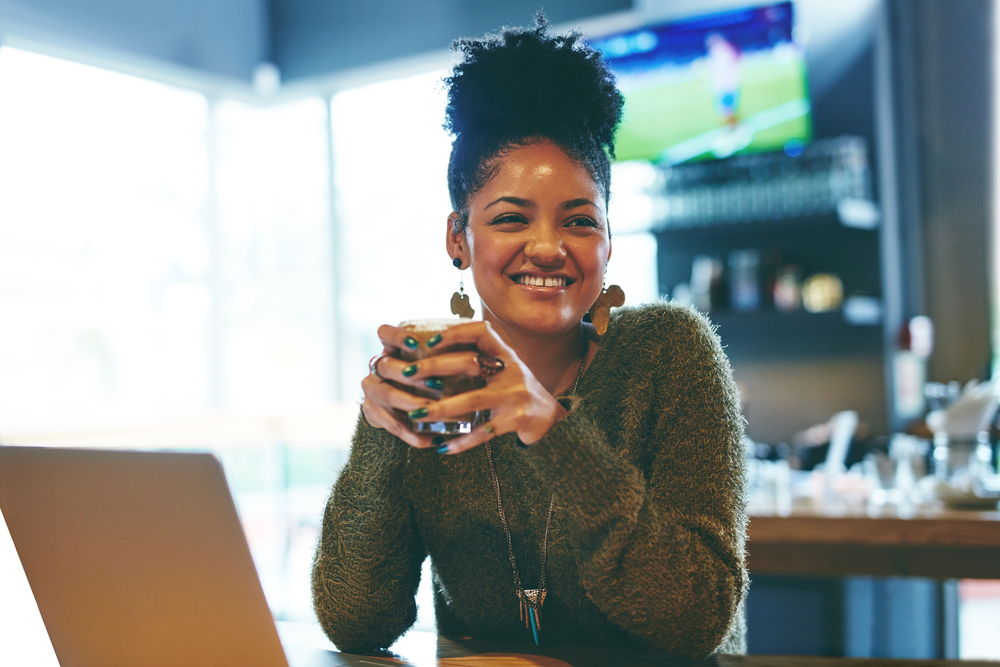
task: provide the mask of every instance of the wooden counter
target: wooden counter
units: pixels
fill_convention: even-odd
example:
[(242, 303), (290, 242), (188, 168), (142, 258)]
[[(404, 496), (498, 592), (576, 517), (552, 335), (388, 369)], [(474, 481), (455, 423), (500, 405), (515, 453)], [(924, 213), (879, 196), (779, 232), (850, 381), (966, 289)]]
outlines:
[(297, 655), (294, 645), (289, 653), (291, 667), (396, 667), (403, 665), (418, 667), (607, 667), (615, 665), (627, 665), (631, 667), (886, 667), (997, 667), (1000, 663), (983, 661), (931, 660), (884, 660), (878, 659), (748, 655), (735, 656), (723, 655), (712, 656), (704, 660), (691, 660), (657, 652), (597, 647), (557, 645), (536, 647), (528, 645), (444, 639), (428, 632), (410, 631), (386, 652), (360, 656), (302, 645), (303, 653)]
[(891, 513), (875, 516), (859, 511), (837, 513), (797, 509), (790, 516), (752, 515), (749, 524), (748, 559), (751, 572), (760, 573), (824, 575), (913, 576), (942, 579), (959, 578), (1000, 579), (1000, 512), (947, 511), (931, 508), (916, 511), (913, 515), (904, 517)]

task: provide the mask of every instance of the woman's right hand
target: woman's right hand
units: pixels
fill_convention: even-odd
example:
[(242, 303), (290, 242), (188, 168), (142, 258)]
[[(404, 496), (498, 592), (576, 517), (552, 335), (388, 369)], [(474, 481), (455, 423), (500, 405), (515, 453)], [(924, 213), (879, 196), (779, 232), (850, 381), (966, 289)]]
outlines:
[(362, 382), (364, 397), (362, 409), (368, 424), (388, 431), (410, 445), (419, 448), (427, 448), (435, 446), (431, 441), (431, 436), (419, 435), (411, 431), (407, 413), (417, 408), (424, 407), (435, 400), (415, 395), (397, 387), (391, 383), (411, 386), (440, 398), (440, 393), (428, 384), (428, 378), (419, 379), (408, 377), (402, 372), (413, 363), (400, 359), (396, 356), (404, 347), (412, 349), (412, 345), (406, 345), (410, 332), (399, 327), (384, 325), (378, 328), (378, 335), (383, 345), (382, 355), (375, 360), (375, 371), (366, 376)]

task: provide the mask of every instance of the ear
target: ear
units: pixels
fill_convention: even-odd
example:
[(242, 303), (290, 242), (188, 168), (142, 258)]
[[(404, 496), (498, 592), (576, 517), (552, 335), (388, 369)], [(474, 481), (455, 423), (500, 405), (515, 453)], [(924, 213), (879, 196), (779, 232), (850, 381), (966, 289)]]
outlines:
[(449, 255), (452, 259), (458, 258), (462, 260), (462, 264), (460, 268), (469, 268), (471, 261), (471, 257), (465, 231), (456, 233), (454, 230), (455, 224), (460, 218), (460, 214), (453, 211), (448, 217), (447, 221), (446, 248)]

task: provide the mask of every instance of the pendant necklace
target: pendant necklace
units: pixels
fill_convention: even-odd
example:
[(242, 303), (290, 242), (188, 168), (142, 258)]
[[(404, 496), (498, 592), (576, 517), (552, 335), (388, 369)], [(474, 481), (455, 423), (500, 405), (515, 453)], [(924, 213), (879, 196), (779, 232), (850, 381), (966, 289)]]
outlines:
[[(541, 571), (537, 589), (524, 589), (520, 578), (512, 546), (512, 540), (502, 502), (499, 481), (496, 473), (489, 441), (484, 444), (497, 502), (498, 513), (505, 533), (516, 592), (520, 607), (520, 617), (526, 627), (531, 629), (535, 643), (539, 645), (539, 633), (541, 629), (540, 611), (547, 593), (545, 586), (546, 570), (547, 542), (550, 530), (551, 519), (556, 502), (555, 494), (551, 495), (547, 516), (541, 555)], [(575, 395), (587, 363), (589, 347), (585, 337), (583, 354), (574, 383), (566, 396), (570, 397)]]

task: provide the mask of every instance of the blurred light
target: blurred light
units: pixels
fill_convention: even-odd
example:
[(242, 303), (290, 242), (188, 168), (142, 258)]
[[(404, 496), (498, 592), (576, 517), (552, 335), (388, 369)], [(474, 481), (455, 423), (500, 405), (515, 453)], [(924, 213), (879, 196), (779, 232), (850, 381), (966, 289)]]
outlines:
[(786, 141), (783, 148), (784, 152), (790, 157), (797, 157), (803, 153), (805, 146), (804, 142), (799, 139), (791, 139)]
[(281, 85), (281, 76), (279, 68), (273, 63), (265, 62), (258, 65), (253, 72), (252, 81), (252, 85), (255, 92), (262, 97), (271, 97), (275, 95), (279, 92)]

